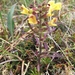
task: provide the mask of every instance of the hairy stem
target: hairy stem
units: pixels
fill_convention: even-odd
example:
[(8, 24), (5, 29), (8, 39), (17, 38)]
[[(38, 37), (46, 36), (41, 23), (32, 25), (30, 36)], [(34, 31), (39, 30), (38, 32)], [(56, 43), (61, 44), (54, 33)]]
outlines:
[[(39, 30), (39, 41), (40, 41), (39, 45), (39, 49), (38, 62), (38, 69), (39, 75), (41, 75), (41, 69), (40, 71), (41, 66), (40, 68), (41, 64), (40, 62), (41, 58), (40, 56), (41, 54), (42, 49), (41, 45), (42, 47), (41, 36), (41, 32), (42, 34), (41, 30), (42, 26), (41, 22), (41, 18), (40, 17), (40, 21)], [(40, 15), (41, 17), (41, 14)]]

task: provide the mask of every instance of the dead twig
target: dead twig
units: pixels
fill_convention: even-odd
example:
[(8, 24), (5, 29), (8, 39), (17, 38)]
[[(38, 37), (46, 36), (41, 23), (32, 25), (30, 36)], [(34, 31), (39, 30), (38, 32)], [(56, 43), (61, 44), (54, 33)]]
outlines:
[(21, 75), (25, 75), (24, 72), (24, 61), (22, 61), (22, 66), (21, 71)]
[(28, 69), (30, 62), (29, 60), (28, 64), (25, 64), (26, 68), (24, 74), (25, 75), (26, 75), (26, 73)]
[(13, 59), (11, 60), (7, 60), (0, 63), (0, 65), (13, 61), (20, 61), (18, 60)]

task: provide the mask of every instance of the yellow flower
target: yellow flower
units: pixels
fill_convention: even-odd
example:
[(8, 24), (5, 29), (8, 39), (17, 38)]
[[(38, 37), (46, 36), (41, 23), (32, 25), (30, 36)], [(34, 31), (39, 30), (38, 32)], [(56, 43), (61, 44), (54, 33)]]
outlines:
[(52, 7), (55, 3), (55, 1), (49, 1), (48, 3), (49, 9), (47, 15), (49, 17), (55, 15), (51, 12), (53, 11), (53, 7)]
[(48, 17), (55, 15), (51, 12), (48, 12), (47, 14), (47, 18)]
[(29, 23), (32, 24), (37, 24), (37, 21), (35, 15), (31, 14), (30, 13), (28, 20)]
[(60, 2), (55, 4), (55, 8), (53, 9), (57, 10), (61, 10), (61, 8), (62, 4)]
[(22, 12), (20, 13), (25, 14), (29, 14), (29, 10), (23, 5), (21, 6)]
[(47, 15), (48, 16), (53, 16), (53, 13), (52, 12), (56, 10), (60, 10), (61, 9), (61, 5), (63, 4), (59, 3), (61, 2), (55, 3), (55, 1), (50, 1), (49, 0), (48, 5), (50, 5), (49, 8)]
[(23, 5), (21, 6), (22, 12), (20, 13), (28, 15), (32, 13), (34, 11), (32, 9), (28, 9)]
[(56, 3), (53, 1), (49, 1), (50, 7), (49, 6), (49, 11), (51, 11), (51, 12), (55, 10), (60, 10), (61, 9), (61, 5), (62, 5), (60, 2)]
[(20, 13), (25, 14), (29, 16), (28, 21), (30, 24), (37, 24), (37, 21), (35, 15), (32, 14), (33, 10), (32, 9), (28, 9), (23, 5), (20, 7), (22, 8), (22, 12)]
[(54, 23), (57, 22), (57, 18), (53, 18), (52, 20), (48, 22), (48, 25), (51, 26), (56, 26), (58, 25)]
[(48, 4), (50, 6), (54, 5), (55, 3), (55, 1), (49, 1)]

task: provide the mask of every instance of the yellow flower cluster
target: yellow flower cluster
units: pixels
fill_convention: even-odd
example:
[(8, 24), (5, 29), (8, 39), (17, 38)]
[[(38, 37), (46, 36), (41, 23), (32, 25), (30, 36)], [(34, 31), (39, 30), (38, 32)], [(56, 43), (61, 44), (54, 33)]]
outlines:
[(54, 14), (52, 12), (56, 10), (60, 10), (61, 9), (61, 5), (63, 4), (59, 3), (61, 2), (55, 3), (55, 1), (50, 1), (48, 2), (49, 8), (47, 15), (48, 16), (52, 16)]
[[(22, 8), (22, 12), (20, 13), (25, 14), (29, 16), (28, 21), (30, 24), (37, 24), (38, 23), (36, 17), (33, 13), (33, 9), (29, 9), (27, 8), (23, 5), (20, 7)], [(58, 10), (60, 10), (62, 5), (60, 2), (55, 3), (55, 1), (49, 1), (48, 3), (48, 7), (49, 7), (48, 11), (46, 15), (48, 16), (46, 17), (50, 17), (54, 15), (53, 11)], [(57, 21), (57, 18), (54, 18), (48, 22), (48, 25), (53, 26), (58, 26), (54, 23)]]
[(32, 9), (28, 9), (23, 5), (21, 6), (22, 12), (20, 13), (24, 14), (29, 15), (28, 22), (31, 24), (37, 24), (37, 21), (35, 15), (31, 14), (33, 13), (33, 10)]
[[(49, 9), (47, 15), (49, 17), (54, 15), (53, 11), (57, 10), (61, 10), (61, 8), (62, 4), (60, 2), (56, 3), (54, 2), (56, 1), (49, 1), (48, 3)], [(57, 22), (57, 18), (53, 18), (52, 20), (47, 23), (51, 26), (56, 26), (58, 25), (54, 23)]]

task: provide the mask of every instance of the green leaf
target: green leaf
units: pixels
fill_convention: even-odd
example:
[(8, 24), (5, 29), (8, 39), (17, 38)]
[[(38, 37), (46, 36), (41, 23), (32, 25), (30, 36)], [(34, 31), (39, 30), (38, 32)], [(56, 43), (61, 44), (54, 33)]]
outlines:
[(14, 28), (14, 22), (13, 17), (14, 11), (16, 4), (14, 4), (9, 11), (7, 17), (7, 26), (12, 38), (13, 38)]

